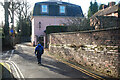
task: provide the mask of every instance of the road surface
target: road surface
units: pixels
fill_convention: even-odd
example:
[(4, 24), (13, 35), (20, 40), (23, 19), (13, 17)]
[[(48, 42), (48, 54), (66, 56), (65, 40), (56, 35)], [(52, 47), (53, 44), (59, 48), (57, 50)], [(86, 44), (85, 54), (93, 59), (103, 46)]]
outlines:
[(51, 79), (55, 78), (60, 79), (66, 79), (71, 80), (69, 79), (88, 80), (96, 80), (101, 79), (99, 80), (104, 80), (104, 78), (96, 74), (90, 72), (84, 69), (67, 62), (65, 62), (61, 60), (57, 60), (54, 58), (50, 56), (48, 56), (48, 52), (47, 54), (46, 50), (42, 56), (42, 65), (38, 65), (37, 62), (36, 56), (34, 54), (34, 47), (27, 46), (22, 44), (17, 44), (15, 50), (11, 50), (6, 52), (2, 55), (2, 63), (6, 64), (11, 68), (7, 70), (11, 72), (14, 77), (14, 78), (19, 79), (24, 79), (24, 80), (28, 78), (30, 79), (30, 78), (34, 79), (33, 78), (43, 79), (44, 78), (49, 79), (47, 78)]

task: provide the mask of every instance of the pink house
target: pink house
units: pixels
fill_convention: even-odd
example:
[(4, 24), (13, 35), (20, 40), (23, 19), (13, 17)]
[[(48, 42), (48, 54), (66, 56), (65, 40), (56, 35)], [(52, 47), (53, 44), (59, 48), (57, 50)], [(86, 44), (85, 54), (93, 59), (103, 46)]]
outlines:
[(83, 15), (81, 7), (77, 5), (65, 2), (57, 1), (48, 1), (44, 2), (41, 2), (35, 3), (34, 10), (33, 9), (32, 24), (32, 43), (36, 45), (40, 38), (44, 38), (43, 39), (44, 42), (45, 31), (47, 26), (52, 25), (62, 25), (63, 21), (65, 23), (67, 23), (67, 19), (70, 17), (84, 17), (84, 15)]

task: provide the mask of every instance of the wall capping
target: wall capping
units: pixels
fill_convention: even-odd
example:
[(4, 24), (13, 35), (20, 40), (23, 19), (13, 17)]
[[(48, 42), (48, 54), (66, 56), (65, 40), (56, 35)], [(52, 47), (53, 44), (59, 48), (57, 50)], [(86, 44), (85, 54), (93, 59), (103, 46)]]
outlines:
[(81, 33), (85, 33), (98, 32), (102, 31), (115, 30), (120, 29), (120, 27), (112, 27), (114, 28), (110, 28), (104, 29), (94, 30), (82, 31), (71, 32), (67, 32), (55, 33), (50, 33), (53, 34), (57, 34), (55, 35), (60, 34), (70, 34)]

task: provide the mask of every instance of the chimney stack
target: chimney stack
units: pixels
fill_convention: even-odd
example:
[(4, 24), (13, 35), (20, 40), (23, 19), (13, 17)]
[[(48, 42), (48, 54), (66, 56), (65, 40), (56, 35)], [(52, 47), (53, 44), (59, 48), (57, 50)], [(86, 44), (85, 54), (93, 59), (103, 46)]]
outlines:
[(117, 3), (113, 2), (109, 2), (109, 7), (112, 6), (113, 6)]

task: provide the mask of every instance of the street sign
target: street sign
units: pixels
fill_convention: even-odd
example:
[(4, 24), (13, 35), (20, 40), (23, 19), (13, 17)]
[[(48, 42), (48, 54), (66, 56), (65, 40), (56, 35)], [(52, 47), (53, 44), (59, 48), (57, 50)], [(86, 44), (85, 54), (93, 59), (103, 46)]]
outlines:
[(13, 33), (14, 31), (15, 30), (11, 29), (10, 32)]

